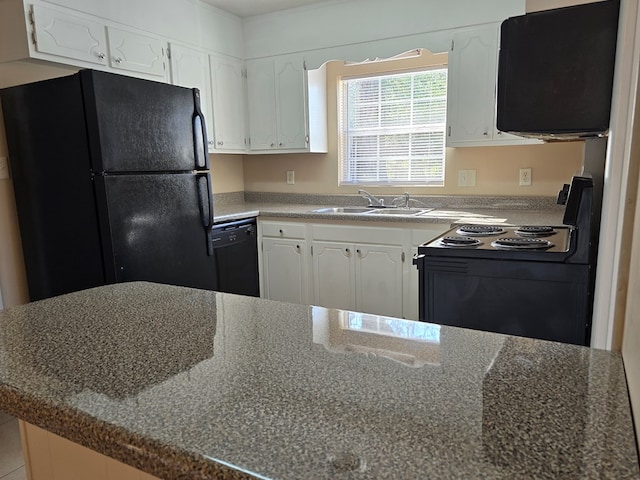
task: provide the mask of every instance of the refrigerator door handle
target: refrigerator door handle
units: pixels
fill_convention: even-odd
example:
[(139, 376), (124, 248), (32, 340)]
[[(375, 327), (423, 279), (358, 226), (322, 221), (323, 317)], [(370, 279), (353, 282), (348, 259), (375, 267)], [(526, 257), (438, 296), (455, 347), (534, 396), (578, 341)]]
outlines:
[(210, 186), (210, 176), (207, 172), (202, 174), (197, 174), (197, 182), (198, 194), (200, 202), (201, 215), (203, 227), (208, 228), (213, 225), (213, 201), (212, 192)]
[(208, 145), (207, 136), (204, 116), (201, 110), (200, 93), (197, 88), (193, 88), (194, 106), (194, 113), (192, 118), (193, 126), (194, 148), (195, 164), (196, 170), (209, 170)]
[(204, 173), (200, 174), (197, 174), (197, 186), (202, 224), (205, 229), (207, 245), (207, 253), (209, 256), (213, 256), (213, 243), (212, 239), (214, 218), (213, 213), (213, 200), (210, 175), (209, 173)]

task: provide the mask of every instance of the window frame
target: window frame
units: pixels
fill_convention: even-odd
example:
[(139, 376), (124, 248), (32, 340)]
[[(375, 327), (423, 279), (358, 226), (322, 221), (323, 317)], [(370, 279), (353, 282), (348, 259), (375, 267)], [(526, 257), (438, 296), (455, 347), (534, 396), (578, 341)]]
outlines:
[[(368, 73), (350, 75), (346, 74), (338, 76), (337, 94), (338, 112), (338, 155), (339, 163), (338, 182), (340, 186), (388, 186), (445, 187), (446, 118), (446, 113), (448, 65), (439, 63), (431, 65), (412, 68), (400, 68)], [(361, 79), (371, 79), (434, 72), (445, 72), (444, 85), (445, 91), (444, 104), (442, 108), (443, 121), (423, 125), (418, 127), (411, 125), (396, 127), (396, 134), (426, 134), (435, 132), (441, 135), (440, 148), (442, 152), (440, 158), (436, 160), (436, 167), (440, 169), (439, 174), (430, 178), (413, 180), (409, 178), (400, 181), (396, 180), (366, 181), (351, 177), (348, 147), (351, 137), (347, 129), (349, 107), (347, 90), (349, 81)], [(412, 94), (408, 104), (413, 107), (416, 101)], [(379, 108), (385, 104), (381, 97), (378, 102)], [(376, 162), (382, 162), (381, 155), (376, 155)], [(384, 127), (379, 126), (370, 130), (384, 130)], [(409, 155), (407, 159), (410, 163), (415, 156)], [(386, 134), (379, 132), (378, 138)], [(380, 143), (378, 139), (378, 151)], [(391, 127), (386, 127), (388, 131)]]

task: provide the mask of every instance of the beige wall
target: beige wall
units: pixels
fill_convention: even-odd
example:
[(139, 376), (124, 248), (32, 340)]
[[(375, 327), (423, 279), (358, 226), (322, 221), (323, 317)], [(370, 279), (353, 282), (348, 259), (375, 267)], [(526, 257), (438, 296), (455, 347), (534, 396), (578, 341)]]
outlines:
[[(365, 187), (373, 193), (395, 194), (407, 191), (412, 194), (433, 195), (498, 195), (555, 196), (564, 183), (568, 183), (573, 175), (580, 173), (584, 152), (584, 142), (513, 146), (448, 148), (446, 152), (445, 177), (445, 187)], [(345, 66), (343, 62), (330, 62), (327, 66), (327, 104), (329, 143), (329, 154), (246, 155), (244, 159), (244, 186), (247, 191), (334, 194), (357, 193), (359, 186), (338, 186), (339, 161), (338, 156), (337, 94), (339, 77), (376, 73), (398, 69), (413, 69), (426, 66), (447, 64), (447, 54), (432, 54), (424, 50), (421, 57), (401, 59), (391, 61)], [(476, 169), (476, 187), (457, 187), (459, 169)], [(519, 168), (532, 167), (532, 186), (519, 187)], [(295, 185), (286, 185), (286, 173), (289, 169), (295, 171)]]
[(239, 192), (244, 191), (243, 155), (219, 154), (212, 155), (210, 157), (210, 169), (212, 173), (213, 193), (220, 193)]

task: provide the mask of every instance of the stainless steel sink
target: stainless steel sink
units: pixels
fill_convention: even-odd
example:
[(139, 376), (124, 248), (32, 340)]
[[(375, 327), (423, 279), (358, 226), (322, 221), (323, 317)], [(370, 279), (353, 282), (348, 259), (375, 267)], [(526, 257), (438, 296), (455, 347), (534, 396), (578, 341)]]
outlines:
[(409, 208), (391, 207), (383, 208), (361, 207), (327, 207), (310, 210), (310, 213), (348, 214), (358, 214), (381, 215), (401, 215), (410, 216), (419, 215), (434, 210), (431, 208)]
[(373, 210), (370, 214), (381, 215), (405, 215), (409, 216), (418, 215), (433, 210), (432, 208), (399, 208), (386, 208)]
[(316, 209), (309, 211), (312, 213), (333, 213), (356, 214), (367, 214), (375, 211), (371, 208), (365, 207), (329, 207)]

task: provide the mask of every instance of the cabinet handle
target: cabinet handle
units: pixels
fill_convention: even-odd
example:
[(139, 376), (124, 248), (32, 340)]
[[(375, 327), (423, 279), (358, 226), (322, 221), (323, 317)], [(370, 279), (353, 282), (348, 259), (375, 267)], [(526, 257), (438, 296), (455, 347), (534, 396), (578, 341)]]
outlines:
[(282, 229), (279, 229), (280, 236), (281, 235), (285, 234), (284, 233)]
[(105, 53), (100, 52), (102, 53), (98, 53), (97, 56), (100, 60), (104, 60), (106, 55), (105, 54)]
[(360, 254), (361, 252), (360, 248), (359, 250), (358, 248), (356, 251), (357, 254)]
[(296, 248), (299, 252), (300, 248), (300, 245), (296, 245)]
[(275, 146), (275, 143), (271, 143), (270, 146), (273, 147)]
[(220, 146), (222, 146), (223, 145), (223, 141), (219, 141), (216, 143)]
[(281, 148), (283, 145), (283, 143), (281, 142), (278, 144)]
[(122, 61), (123, 61), (121, 57), (116, 57), (114, 60), (115, 63), (118, 64), (122, 63)]
[(209, 140), (208, 143), (208, 145), (214, 145), (215, 142), (213, 140)]
[(483, 133), (484, 136), (488, 136), (488, 132), (486, 131), (484, 132)]
[(350, 253), (350, 249), (348, 248), (346, 248), (345, 251), (348, 255)]

